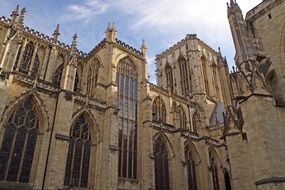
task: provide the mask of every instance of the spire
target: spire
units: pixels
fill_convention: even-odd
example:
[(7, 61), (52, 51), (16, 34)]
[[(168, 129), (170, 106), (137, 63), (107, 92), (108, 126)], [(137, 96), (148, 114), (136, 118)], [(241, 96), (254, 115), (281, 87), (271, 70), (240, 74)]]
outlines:
[(146, 55), (147, 51), (146, 53), (147, 49), (146, 44), (144, 38), (142, 41), (141, 47), (141, 51), (144, 58), (146, 58)]
[(71, 54), (75, 54), (74, 53), (77, 49), (77, 39), (78, 37), (76, 33), (75, 33), (73, 37), (73, 40), (71, 46)]
[(56, 44), (58, 40), (58, 36), (60, 35), (59, 28), (59, 24), (58, 24), (53, 34), (51, 35), (53, 36), (52, 41), (55, 45)]
[(106, 40), (109, 42), (115, 42), (116, 36), (116, 31), (117, 33), (116, 27), (114, 21), (111, 25), (111, 23), (108, 23), (108, 25), (105, 34), (106, 32)]
[(25, 6), (21, 11), (18, 21), (18, 26), (19, 28), (23, 28), (24, 26), (24, 19), (26, 11), (26, 10)]
[(19, 5), (17, 5), (15, 9), (11, 14), (11, 23), (13, 26), (16, 22), (16, 20), (19, 15)]

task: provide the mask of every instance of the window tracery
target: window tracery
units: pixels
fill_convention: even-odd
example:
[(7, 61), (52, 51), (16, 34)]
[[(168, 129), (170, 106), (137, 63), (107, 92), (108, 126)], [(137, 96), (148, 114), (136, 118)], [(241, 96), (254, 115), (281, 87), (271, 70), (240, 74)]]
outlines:
[(213, 186), (214, 190), (219, 190), (219, 186), (218, 171), (218, 166), (217, 161), (213, 152), (214, 151), (209, 151), (210, 168), (211, 170), (212, 178)]
[(26, 73), (28, 73), (28, 72), (30, 65), (32, 57), (34, 50), (34, 46), (32, 42), (29, 42), (26, 46), (23, 54), (22, 61), (20, 65), (19, 71)]
[(196, 173), (195, 162), (193, 152), (189, 144), (188, 143), (185, 147), (185, 162), (187, 167), (188, 181), (188, 189), (191, 190), (197, 190), (197, 186)]
[(173, 76), (172, 69), (170, 65), (167, 65), (165, 69), (166, 73), (167, 85), (170, 89), (171, 92), (173, 92)]
[(176, 117), (178, 120), (179, 128), (185, 130), (187, 129), (187, 124), (186, 115), (182, 107), (180, 106), (178, 106), (176, 112)]
[(87, 94), (91, 96), (93, 96), (95, 92), (96, 91), (94, 91), (97, 85), (98, 79), (98, 72), (100, 67), (100, 63), (98, 59), (95, 59), (93, 63), (90, 65), (88, 73), (87, 88)]
[(123, 58), (119, 63), (117, 67), (117, 72), (116, 81), (118, 89), (117, 98), (117, 104), (120, 109), (119, 116), (119, 137), (118, 141), (119, 147), (119, 172), (118, 176), (121, 178), (125, 178), (136, 179), (137, 177), (137, 82), (138, 78), (137, 71), (135, 67), (133, 62), (128, 58)]
[(89, 164), (90, 160), (91, 144), (91, 137), (90, 126), (87, 121), (84, 115), (81, 115), (73, 124), (71, 128), (69, 144), (66, 165), (65, 176), (64, 181), (64, 185), (68, 186), (77, 187), (87, 187), (88, 185)]
[(32, 69), (31, 76), (34, 78), (37, 76), (40, 63), (40, 60), (38, 55), (36, 55)]
[(166, 108), (164, 103), (160, 96), (158, 96), (154, 99), (152, 107), (153, 121), (158, 122), (166, 123)]
[(155, 176), (155, 189), (158, 190), (169, 190), (169, 174), (168, 155), (167, 148), (164, 142), (161, 138), (157, 138), (154, 143), (153, 148), (154, 154), (154, 158)]
[(190, 77), (188, 76), (190, 76), (188, 70), (187, 62), (185, 58), (181, 57), (179, 57), (178, 61), (180, 70), (181, 84), (182, 91), (182, 95), (185, 95), (190, 92), (190, 80), (189, 82)]
[(205, 88), (206, 94), (209, 94), (209, 84), (208, 80), (207, 73), (206, 61), (204, 57), (202, 57), (202, 68), (204, 79)]
[(34, 153), (37, 140), (38, 132), (38, 117), (35, 108), (35, 106), (31, 98), (29, 98), (21, 103), (17, 108), (11, 115), (8, 121), (4, 126), (5, 132), (0, 151), (0, 180), (5, 181), (22, 182), (27, 183), (29, 182), (30, 174), (33, 161)]
[(63, 64), (60, 64), (57, 68), (54, 74), (52, 82), (55, 87), (60, 87), (61, 80), (62, 78), (62, 74), (64, 66)]

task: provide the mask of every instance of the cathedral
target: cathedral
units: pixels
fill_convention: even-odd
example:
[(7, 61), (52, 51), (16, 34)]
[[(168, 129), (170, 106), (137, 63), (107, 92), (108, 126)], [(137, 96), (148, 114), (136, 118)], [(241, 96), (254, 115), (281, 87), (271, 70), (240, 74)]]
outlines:
[(236, 51), (235, 58), (236, 67), (230, 71), (226, 59), (220, 51), (212, 48), (194, 34), (187, 34), (183, 39), (156, 56), (156, 84), (151, 83), (148, 78), (147, 47), (143, 40), (139, 50), (115, 37), (117, 30), (114, 24), (108, 25), (105, 34), (105, 38), (89, 52), (85, 53), (77, 49), (77, 34), (74, 35), (70, 45), (59, 42), (60, 30), (59, 24), (50, 37), (24, 25), (26, 9), (17, 6), (9, 18), (0, 17), (0, 190), (131, 190), (285, 190), (285, 7), (285, 0), (264, 0), (244, 16), (236, 0), (230, 0), (227, 6), (228, 18)]

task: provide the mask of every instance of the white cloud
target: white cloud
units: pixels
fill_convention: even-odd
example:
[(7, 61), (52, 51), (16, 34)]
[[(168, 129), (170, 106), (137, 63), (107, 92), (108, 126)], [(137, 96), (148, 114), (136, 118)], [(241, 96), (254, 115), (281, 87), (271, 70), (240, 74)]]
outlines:
[(95, 15), (100, 15), (106, 12), (108, 8), (108, 4), (101, 1), (95, 0), (97, 1), (92, 0), (88, 0), (85, 3), (81, 4), (72, 4), (67, 6), (66, 8), (68, 13), (62, 16), (61, 19), (62, 22), (67, 22), (77, 20), (82, 20), (86, 23), (87, 23), (92, 19), (93, 19)]
[[(86, 0), (83, 4), (71, 5), (67, 6), (69, 18), (73, 19), (80, 19), (87, 22), (95, 18), (94, 16), (106, 13), (110, 13), (112, 17), (112, 10), (118, 11), (122, 14), (129, 16), (130, 20), (128, 20), (129, 26), (131, 30), (134, 34), (138, 31), (146, 32), (157, 33), (167, 36), (167, 39), (159, 39), (160, 43), (164, 42), (172, 44), (184, 37), (188, 33), (194, 33), (198, 34), (198, 37), (217, 50), (217, 46), (221, 46), (223, 51), (230, 52), (229, 57), (232, 62), (234, 50), (227, 17), (227, 8), (226, 3), (231, 0)], [(262, 1), (260, 0), (237, 0), (244, 14), (259, 3)], [(153, 43), (159, 43), (157, 41)]]

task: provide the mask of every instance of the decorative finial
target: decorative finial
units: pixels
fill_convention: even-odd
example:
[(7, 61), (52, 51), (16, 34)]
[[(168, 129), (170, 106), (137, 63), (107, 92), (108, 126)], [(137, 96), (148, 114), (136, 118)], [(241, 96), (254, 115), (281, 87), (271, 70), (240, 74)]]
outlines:
[(15, 24), (16, 20), (19, 15), (19, 6), (18, 4), (13, 12), (12, 11), (11, 18), (11, 23), (12, 25)]
[(116, 27), (114, 21), (111, 26), (111, 30), (112, 30), (116, 31)]
[(141, 48), (147, 48), (146, 45), (144, 38), (142, 41)]
[(18, 21), (18, 26), (19, 28), (23, 28), (24, 26), (24, 17), (26, 12), (26, 8), (24, 7), (21, 11)]
[(147, 52), (147, 48), (144, 38), (142, 41), (141, 47), (141, 51), (144, 58), (146, 58), (146, 52), (147, 54), (146, 50)]
[(117, 33), (116, 28), (114, 21), (113, 23), (108, 23), (108, 25), (105, 34), (106, 32), (106, 40), (109, 42), (115, 42), (116, 38), (116, 31)]
[(73, 40), (71, 46), (71, 54), (72, 54), (76, 51), (77, 47), (77, 39), (78, 37), (76, 33), (75, 33), (73, 37)]
[(53, 43), (57, 43), (58, 39), (59, 34), (60, 36), (59, 27), (61, 25), (57, 24), (57, 26), (53, 34), (51, 35), (53, 36), (52, 41)]

